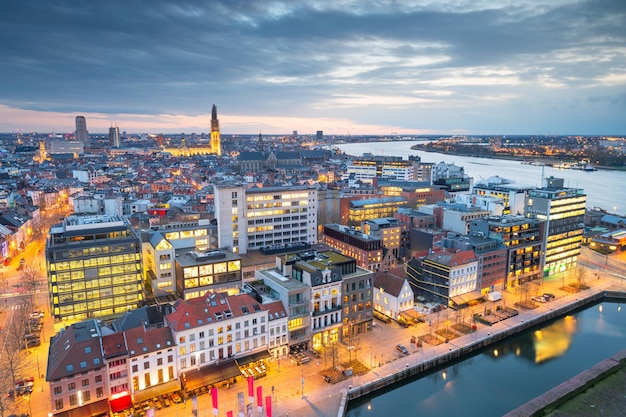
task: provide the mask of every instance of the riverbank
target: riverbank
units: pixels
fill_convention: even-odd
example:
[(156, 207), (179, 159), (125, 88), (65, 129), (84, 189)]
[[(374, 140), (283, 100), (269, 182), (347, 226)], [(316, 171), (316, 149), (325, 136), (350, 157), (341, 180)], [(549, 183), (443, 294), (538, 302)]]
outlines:
[[(416, 144), (410, 147), (411, 150), (452, 155), (462, 157), (468, 157), (488, 159), (496, 159), (509, 161), (517, 161), (521, 163), (524, 161), (532, 161), (533, 163), (542, 164), (546, 166), (555, 166), (565, 161), (562, 159), (540, 158), (531, 158), (527, 156), (506, 155), (498, 154), (481, 154), (465, 153), (427, 147), (421, 144)], [(595, 169), (609, 170), (614, 171), (626, 171), (626, 167), (616, 167), (610, 166), (594, 165)], [(572, 159), (566, 162), (574, 162)]]
[(517, 334), (534, 328), (592, 304), (607, 299), (626, 298), (626, 294), (612, 285), (612, 288), (591, 288), (579, 293), (561, 296), (550, 306), (544, 305), (539, 309), (521, 312), (519, 315), (480, 330), (475, 333), (464, 336), (440, 347), (428, 348), (437, 351), (430, 357), (426, 358), (422, 357), (416, 364), (409, 361), (403, 366), (395, 366), (395, 372), (383, 376), (346, 391), (337, 415), (340, 417), (344, 416), (349, 402), (364, 396), (368, 396), (384, 389), (389, 389), (426, 374), (434, 369), (441, 368), (481, 351), (493, 344), (500, 342)]

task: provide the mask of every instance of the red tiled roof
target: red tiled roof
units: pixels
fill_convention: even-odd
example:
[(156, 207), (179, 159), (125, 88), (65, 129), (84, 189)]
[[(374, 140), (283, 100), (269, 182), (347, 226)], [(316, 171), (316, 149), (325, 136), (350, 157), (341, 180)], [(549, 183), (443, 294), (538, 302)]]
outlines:
[(174, 312), (166, 316), (166, 320), (174, 331), (181, 331), (187, 329), (203, 326), (209, 323), (213, 323), (235, 317), (240, 317), (260, 311), (268, 310), (266, 307), (247, 294), (242, 294), (229, 296), (227, 293), (216, 293), (212, 291), (208, 291), (204, 296), (186, 300), (180, 300), (174, 307)]

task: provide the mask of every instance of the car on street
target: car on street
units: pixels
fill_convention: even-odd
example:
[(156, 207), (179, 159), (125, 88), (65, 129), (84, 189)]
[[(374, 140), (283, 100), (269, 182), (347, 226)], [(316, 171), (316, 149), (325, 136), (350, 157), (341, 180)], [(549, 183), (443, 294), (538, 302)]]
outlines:
[(26, 343), (22, 345), (23, 350), (24, 349), (27, 349), (40, 346), (41, 344), (41, 340), (38, 338), (34, 339), (31, 339), (26, 341)]
[(400, 344), (397, 344), (396, 346), (396, 350), (397, 350), (403, 354), (408, 355), (409, 353), (408, 349), (404, 346)]
[(31, 318), (29, 319), (41, 319), (45, 317), (45, 313), (40, 311), (35, 311), (31, 313), (29, 317)]
[(177, 404), (182, 402), (182, 400), (179, 394), (175, 392), (171, 394), (172, 401)]

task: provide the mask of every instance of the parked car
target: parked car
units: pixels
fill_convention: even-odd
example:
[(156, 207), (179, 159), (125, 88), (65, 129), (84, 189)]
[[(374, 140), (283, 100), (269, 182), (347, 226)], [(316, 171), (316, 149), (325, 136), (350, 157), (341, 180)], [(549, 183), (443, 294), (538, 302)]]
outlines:
[(41, 311), (35, 311), (31, 313), (29, 317), (31, 318), (29, 319), (41, 319), (45, 317), (45, 313)]
[(24, 349), (27, 349), (40, 346), (41, 344), (41, 340), (38, 338), (34, 338), (36, 339), (31, 339), (26, 341), (26, 343), (22, 345), (23, 350)]
[(397, 344), (396, 347), (397, 350), (402, 353), (406, 355), (410, 354), (409, 353), (408, 349), (404, 346), (400, 344)]
[(172, 401), (177, 404), (182, 402), (181, 396), (176, 392), (171, 394)]
[(172, 404), (171, 403), (167, 395), (168, 394), (163, 394), (162, 397), (164, 406), (167, 407), (168, 407)]

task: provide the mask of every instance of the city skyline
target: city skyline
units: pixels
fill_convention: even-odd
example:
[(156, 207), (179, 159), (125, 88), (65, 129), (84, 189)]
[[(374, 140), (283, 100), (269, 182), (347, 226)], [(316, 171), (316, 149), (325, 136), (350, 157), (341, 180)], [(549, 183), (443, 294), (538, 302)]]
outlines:
[(173, 133), (210, 132), (212, 103), (220, 109), (221, 133), (260, 134), (303, 133), (404, 135), (437, 134), (542, 134), (621, 135), (626, 131), (623, 115), (626, 110), (626, 34), (621, 23), (626, 19), (626, 5), (618, 0), (581, 1), (563, 0), (541, 3), (534, 1), (420, 1), (410, 2), (345, 0), (341, 2), (302, 1), (295, 2), (195, 1), (179, 4), (158, 0), (143, 4), (112, 1), (85, 5), (69, 0), (53, 3), (37, 0), (27, 3), (10, 1), (0, 4), (0, 12), (6, 19), (0, 30), (4, 60), (0, 75), (5, 81), (0, 97), (0, 131), (73, 132), (75, 115), (86, 116), (89, 132), (106, 132), (112, 124), (130, 132)]

